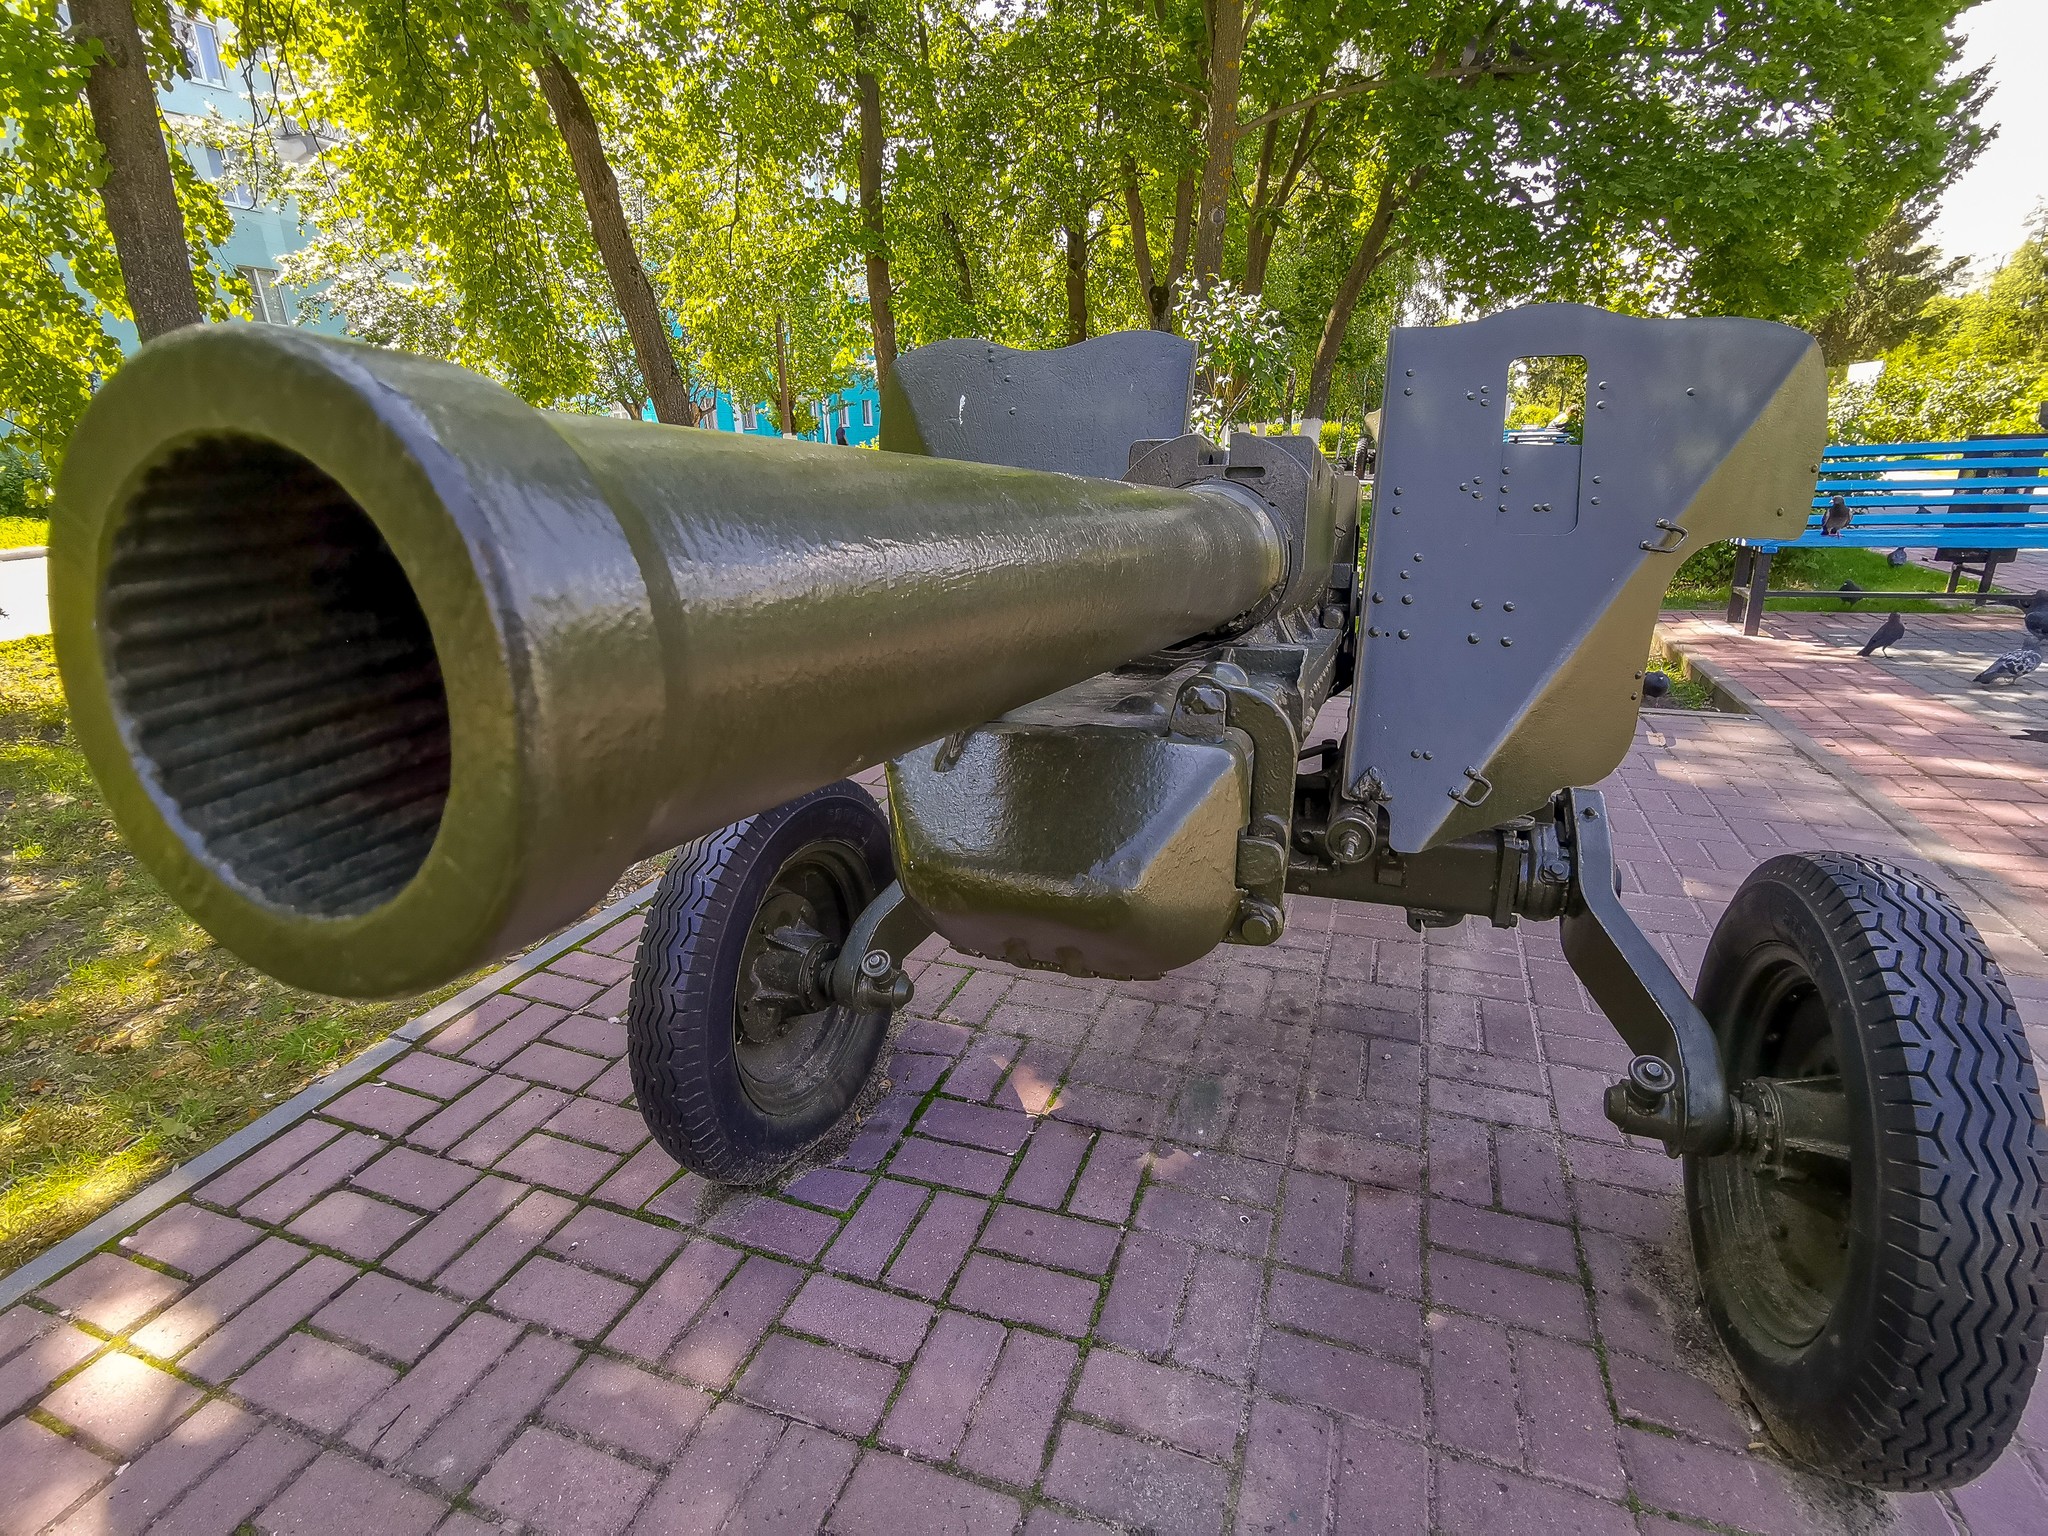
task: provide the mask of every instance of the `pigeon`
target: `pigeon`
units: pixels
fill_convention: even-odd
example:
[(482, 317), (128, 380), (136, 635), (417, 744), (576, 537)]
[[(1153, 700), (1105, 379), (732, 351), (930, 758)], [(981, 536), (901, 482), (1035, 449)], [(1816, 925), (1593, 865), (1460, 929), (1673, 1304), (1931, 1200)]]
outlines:
[(2048, 646), (2048, 589), (2038, 589), (2023, 605), (2024, 621), (2031, 643), (2040, 646)]
[(2042, 649), (2030, 644), (2000, 656), (1993, 664), (1973, 680), (1976, 686), (1987, 688), (2012, 685), (2039, 667), (2042, 660)]
[(1652, 670), (1645, 673), (1642, 682), (1642, 694), (1645, 702), (1662, 700), (1670, 694), (1671, 680), (1665, 672)]
[(1908, 551), (1905, 547), (1898, 547), (1889, 552), (1886, 558), (1888, 566), (1892, 568), (1899, 568), (1908, 564), (1910, 559)]
[(1839, 589), (1841, 600), (1845, 606), (1853, 606), (1860, 601), (1860, 595), (1866, 590), (1852, 580), (1845, 580)]
[(1823, 515), (1821, 533), (1825, 536), (1837, 536), (1850, 525), (1853, 515), (1847, 504), (1844, 496), (1837, 494), (1832, 496)]
[(1890, 647), (1905, 636), (1906, 629), (1898, 612), (1893, 611), (1857, 654), (1867, 658), (1880, 649), (1888, 656)]

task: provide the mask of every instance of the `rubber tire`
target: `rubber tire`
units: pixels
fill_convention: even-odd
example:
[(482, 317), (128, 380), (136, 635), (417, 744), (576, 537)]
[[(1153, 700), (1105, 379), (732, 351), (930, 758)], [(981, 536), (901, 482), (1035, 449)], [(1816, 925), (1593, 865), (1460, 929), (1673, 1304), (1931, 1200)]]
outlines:
[(865, 862), (874, 895), (894, 879), (888, 824), (872, 797), (857, 784), (843, 780), (686, 844), (676, 852), (649, 910), (633, 972), (628, 1018), (628, 1060), (641, 1115), (658, 1143), (684, 1167), (718, 1183), (762, 1184), (837, 1123), (859, 1096), (878, 1059), (891, 1014), (840, 1008), (838, 1046), (828, 1074), (796, 1113), (768, 1114), (747, 1094), (734, 1052), (734, 996), (742, 952), (764, 895), (779, 869), (802, 849), (821, 842), (849, 845)]
[(2044, 1315), (2041, 1103), (2028, 1042), (1997, 964), (1965, 915), (1944, 895), (1893, 864), (1837, 852), (1775, 857), (1750, 874), (1716, 928), (1701, 970), (1698, 1002), (1720, 1037), (1724, 1062), (1740, 1063), (1756, 1021), (1732, 1017), (1746, 972), (1793, 951), (1818, 991), (1849, 1105), (1852, 1143), (1848, 1249), (1843, 1282), (1817, 1336), (1800, 1348), (1760, 1347), (1743, 1325), (1738, 1286), (1724, 1271), (1730, 1226), (1706, 1208), (1731, 1159), (1687, 1158), (1686, 1193), (1695, 1257), (1708, 1315), (1778, 1444), (1818, 1469), (1853, 1482), (1901, 1492), (1959, 1486), (1986, 1471), (2006, 1447), (2020, 1421), (2041, 1353)]

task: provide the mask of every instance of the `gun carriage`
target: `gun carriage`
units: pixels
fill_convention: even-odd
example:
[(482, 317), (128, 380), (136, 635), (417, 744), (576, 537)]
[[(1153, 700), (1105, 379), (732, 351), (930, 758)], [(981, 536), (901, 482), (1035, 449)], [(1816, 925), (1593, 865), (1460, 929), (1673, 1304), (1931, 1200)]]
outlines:
[[(288, 983), (351, 996), (416, 991), (537, 938), (587, 908), (632, 860), (681, 845), (651, 909), (632, 988), (629, 1052), (639, 1105), (664, 1148), (713, 1179), (762, 1182), (836, 1125), (855, 1101), (911, 988), (903, 961), (933, 931), (964, 952), (1086, 976), (1155, 978), (1227, 944), (1273, 944), (1297, 894), (1401, 907), (1414, 927), (1556, 920), (1570, 964), (1635, 1054), (1603, 1105), (1617, 1127), (1679, 1155), (1705, 1307), (1778, 1440), (1823, 1470), (1887, 1488), (1943, 1487), (1982, 1472), (2017, 1426), (2042, 1342), (2041, 1118), (2030, 1053), (1996, 963), (1959, 909), (1900, 868), (1852, 854), (1787, 854), (1758, 868), (1727, 909), (1691, 995), (1625, 908), (1599, 781), (1630, 745), (1655, 611), (1684, 550), (1802, 527), (1823, 440), (1824, 369), (1809, 337), (1755, 320), (1638, 320), (1573, 306), (1541, 306), (1393, 337), (1369, 537), (1361, 551), (1359, 484), (1301, 438), (1242, 436), (1221, 447), (1185, 430), (1193, 354), (1178, 338), (1140, 332), (1044, 354), (952, 341), (904, 355), (886, 383), (882, 454), (540, 413), (463, 370), (275, 327), (206, 327), (148, 346), (100, 391), (66, 460), (50, 556), (58, 653), (77, 728), (121, 827), (169, 892), (225, 945)], [(1582, 443), (1503, 438), (1511, 360), (1582, 356), (1589, 395)], [(844, 776), (887, 762), (888, 815)]]

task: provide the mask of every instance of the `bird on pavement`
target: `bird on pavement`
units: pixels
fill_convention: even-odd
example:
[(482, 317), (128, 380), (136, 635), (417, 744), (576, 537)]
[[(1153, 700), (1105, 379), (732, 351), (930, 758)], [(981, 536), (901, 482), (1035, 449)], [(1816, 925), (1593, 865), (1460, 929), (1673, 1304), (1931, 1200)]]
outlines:
[(1868, 657), (1880, 649), (1889, 655), (1889, 648), (1905, 635), (1906, 629), (1898, 612), (1894, 611), (1889, 614), (1883, 623), (1859, 651), (1859, 656)]
[(1847, 504), (1844, 496), (1837, 494), (1832, 496), (1823, 515), (1821, 533), (1825, 536), (1837, 536), (1850, 525), (1853, 515)]
[(1979, 687), (2010, 686), (2039, 667), (2042, 660), (2042, 651), (2037, 645), (2029, 644), (2001, 656), (1972, 681)]
[(2031, 640), (2042, 645), (2048, 645), (2048, 589), (2039, 589), (2022, 604), (2025, 625)]

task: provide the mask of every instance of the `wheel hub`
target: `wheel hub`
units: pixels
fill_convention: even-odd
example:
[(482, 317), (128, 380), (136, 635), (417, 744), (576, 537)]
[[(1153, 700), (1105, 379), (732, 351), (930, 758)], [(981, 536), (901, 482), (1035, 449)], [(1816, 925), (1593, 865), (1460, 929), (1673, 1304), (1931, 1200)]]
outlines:
[(840, 944), (821, 930), (818, 915), (811, 902), (795, 891), (774, 891), (763, 903), (744, 952), (736, 1014), (737, 1038), (750, 1045), (772, 1044), (786, 1034), (793, 1020), (829, 1006), (824, 980)]

